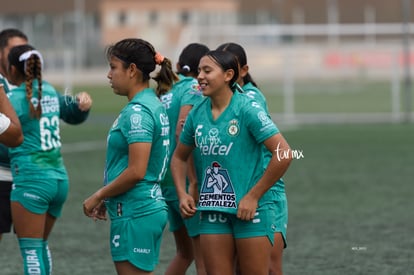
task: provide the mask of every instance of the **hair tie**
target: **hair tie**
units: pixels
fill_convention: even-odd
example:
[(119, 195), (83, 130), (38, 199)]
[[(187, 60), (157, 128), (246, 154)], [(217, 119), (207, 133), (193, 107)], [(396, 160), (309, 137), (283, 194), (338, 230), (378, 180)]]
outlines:
[(186, 72), (190, 72), (191, 71), (190, 66), (186, 65), (185, 64), (182, 68), (182, 70)]
[(158, 52), (157, 51), (154, 57), (154, 61), (155, 59), (156, 64), (160, 65), (162, 64), (164, 60), (164, 56), (162, 55)]
[(23, 53), (19, 56), (19, 60), (20, 62), (23, 61), (25, 62), (24, 64), (24, 68), (26, 71), (26, 62), (25, 61), (30, 58), (31, 55), (36, 55), (40, 60), (41, 66), (43, 66), (43, 60), (42, 56), (40, 52), (36, 50), (30, 50)]

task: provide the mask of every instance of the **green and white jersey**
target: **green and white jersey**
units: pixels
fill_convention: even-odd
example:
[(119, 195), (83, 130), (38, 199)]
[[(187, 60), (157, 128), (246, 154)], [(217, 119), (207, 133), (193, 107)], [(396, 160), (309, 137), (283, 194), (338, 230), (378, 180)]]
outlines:
[[(180, 74), (179, 79), (173, 86), (171, 90), (165, 95), (161, 96), (161, 100), (166, 109), (170, 124), (170, 159), (176, 147), (176, 143), (175, 130), (177, 126), (179, 114), (181, 107), (188, 105), (193, 106), (201, 101), (203, 97), (197, 80), (192, 77), (186, 77)], [(164, 197), (168, 201), (178, 199), (175, 188), (170, 169), (168, 169), (165, 178), (161, 184)]]
[[(86, 120), (89, 114), (89, 110), (84, 112), (84, 111), (79, 110), (77, 101), (74, 96), (63, 96), (58, 93), (59, 101), (59, 108), (60, 112), (59, 115), (62, 120), (67, 123), (72, 124), (77, 124), (81, 123)], [(0, 143), (0, 180), (12, 181), (10, 169), (10, 159), (8, 155), (8, 148), (4, 145)], [(7, 95), (9, 95), (10, 91), (18, 87), (12, 85), (0, 74), (0, 83), (4, 84), (4, 89)], [(43, 83), (47, 83), (45, 80)]]
[(266, 112), (268, 112), (268, 108), (266, 99), (262, 92), (250, 82), (247, 82), (242, 88), (242, 89), (244, 92), (244, 94), (251, 98), (255, 101), (259, 103), (264, 108)]
[[(278, 133), (278, 129), (264, 109), (259, 104), (243, 94), (236, 92), (232, 97), (230, 104), (222, 114), (214, 121), (212, 116), (210, 98), (206, 98), (191, 110), (179, 140), (184, 144), (195, 147), (200, 156), (199, 164), (203, 175), (201, 184), (198, 209), (219, 211), (233, 214), (237, 214), (237, 205), (246, 193), (254, 186), (264, 173), (264, 160), (262, 146), (263, 141)], [(267, 191), (259, 201), (259, 208), (269, 203), (272, 199), (272, 195)]]
[(156, 95), (153, 89), (147, 88), (136, 95), (122, 110), (110, 129), (107, 139), (107, 147), (106, 164), (104, 176), (104, 185), (109, 184), (123, 172), (128, 167), (129, 145), (136, 142), (151, 143), (151, 151), (146, 173), (143, 180), (136, 183), (135, 187), (131, 189), (127, 192), (107, 200), (107, 208), (111, 219), (134, 216), (138, 217), (158, 211), (166, 206), (159, 184), (164, 177), (169, 161), (169, 121), (164, 107)]
[(13, 148), (9, 148), (13, 178), (21, 180), (33, 178), (40, 178), (67, 179), (66, 171), (60, 151), (61, 145), (59, 122), (60, 111), (58, 93), (51, 85), (46, 82), (42, 82), (42, 97), (40, 103), (37, 98), (38, 94), (37, 88), (37, 81), (33, 82), (33, 95), (31, 100), (34, 106), (41, 105), (42, 110), (42, 114), (39, 119), (33, 118), (30, 113), (30, 108), (26, 96), (26, 84), (24, 83), (18, 87), (10, 91), (9, 96), (10, 101), (16, 112), (21, 124), (24, 137), (24, 141), (20, 146)]
[[(248, 82), (241, 88), (244, 92), (244, 94), (251, 98), (255, 101), (259, 103), (265, 109), (267, 113), (269, 113), (266, 99), (262, 92), (250, 82)], [(278, 192), (285, 192), (285, 185), (282, 177), (277, 182), (272, 188), (274, 190)], [(264, 163), (266, 168), (268, 164), (269, 163), (272, 156), (271, 152), (263, 145), (264, 154), (266, 159), (268, 161)]]

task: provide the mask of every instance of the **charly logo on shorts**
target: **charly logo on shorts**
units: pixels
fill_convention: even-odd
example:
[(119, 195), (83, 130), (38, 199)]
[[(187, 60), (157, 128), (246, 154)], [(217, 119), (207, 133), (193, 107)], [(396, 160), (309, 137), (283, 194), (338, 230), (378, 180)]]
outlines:
[(113, 240), (112, 238), (112, 243), (115, 247), (119, 247), (120, 245), (119, 241), (120, 237), (120, 235), (114, 235)]
[(209, 207), (232, 208), (236, 209), (236, 197), (233, 185), (229, 176), (227, 169), (223, 169), (218, 162), (213, 162), (212, 165), (205, 170), (204, 181), (200, 191), (199, 202), (199, 206)]

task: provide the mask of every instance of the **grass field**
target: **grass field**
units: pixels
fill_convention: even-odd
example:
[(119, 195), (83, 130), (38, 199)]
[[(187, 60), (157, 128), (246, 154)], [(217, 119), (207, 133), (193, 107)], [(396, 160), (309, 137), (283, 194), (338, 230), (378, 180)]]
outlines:
[[(305, 158), (293, 162), (285, 177), (289, 206), (288, 247), (284, 254), (284, 275), (316, 274), (321, 275), (352, 275), (356, 274), (395, 275), (412, 274), (414, 267), (414, 237), (414, 222), (412, 211), (414, 193), (413, 178), (414, 153), (413, 148), (414, 124), (360, 124), (356, 125), (344, 125), (306, 126), (288, 129), (281, 129), (293, 149), (302, 150)], [(71, 191), (62, 216), (49, 239), (54, 259), (55, 275), (115, 274), (109, 251), (108, 236), (109, 222), (93, 222), (82, 214), (82, 201), (101, 185), (105, 155), (105, 145), (106, 133), (121, 106), (125, 103), (125, 99), (113, 95), (109, 88), (88, 88), (94, 99), (93, 110), (87, 122), (77, 126), (63, 125), (62, 132), (64, 157), (71, 181)], [(5, 275), (21, 274), (21, 260), (16, 240), (12, 234), (6, 234), (0, 245), (0, 274)], [(163, 241), (160, 262), (155, 274), (162, 274), (174, 253), (174, 245), (171, 234), (166, 230)], [(269, 105), (274, 106), (274, 99), (269, 99)], [(188, 274), (194, 274), (193, 266)]]

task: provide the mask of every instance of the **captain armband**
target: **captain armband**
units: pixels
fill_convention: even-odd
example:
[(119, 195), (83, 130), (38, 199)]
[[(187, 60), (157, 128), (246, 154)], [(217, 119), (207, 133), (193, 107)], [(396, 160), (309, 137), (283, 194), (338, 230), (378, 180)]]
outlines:
[(9, 127), (11, 123), (11, 122), (10, 118), (5, 115), (2, 113), (0, 113), (0, 135), (4, 133)]

